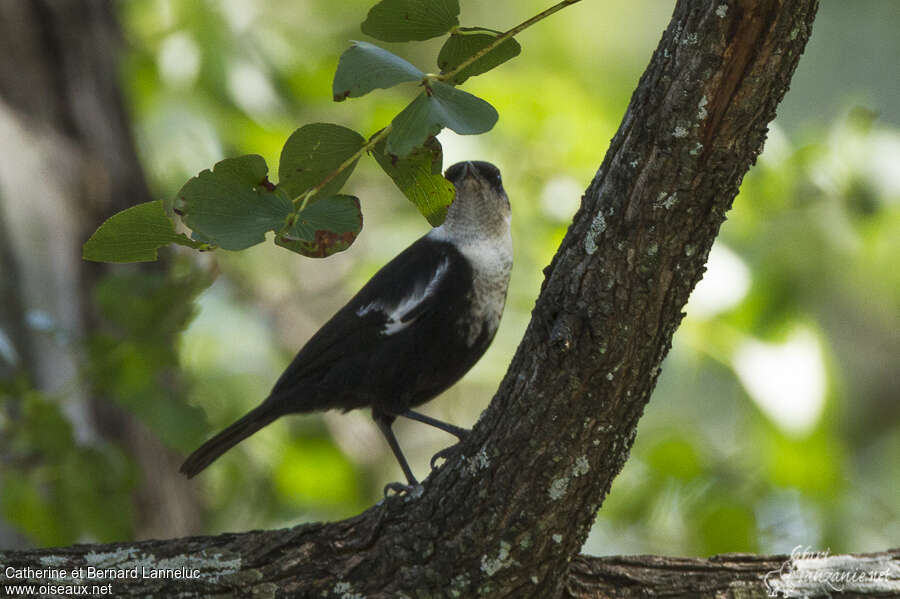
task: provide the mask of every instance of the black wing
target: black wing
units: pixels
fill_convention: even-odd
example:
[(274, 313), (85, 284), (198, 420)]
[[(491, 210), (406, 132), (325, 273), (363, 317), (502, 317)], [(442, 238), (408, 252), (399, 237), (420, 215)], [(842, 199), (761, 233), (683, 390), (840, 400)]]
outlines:
[(470, 265), (452, 244), (423, 237), (378, 271), (360, 291), (310, 338), (275, 384), (271, 394), (273, 399), (290, 403), (292, 411), (308, 411), (335, 408), (349, 409), (370, 405), (410, 405), (429, 399), (457, 380), (472, 364), (467, 364), (458, 375), (459, 353), (465, 351), (457, 327), (460, 317), (467, 314), (472, 275)]

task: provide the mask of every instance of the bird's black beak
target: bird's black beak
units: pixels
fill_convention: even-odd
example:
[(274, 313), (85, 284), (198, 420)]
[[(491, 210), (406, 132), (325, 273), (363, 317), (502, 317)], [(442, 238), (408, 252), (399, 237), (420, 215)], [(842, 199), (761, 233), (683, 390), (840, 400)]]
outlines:
[(480, 180), (485, 184), (499, 192), (503, 192), (501, 179), (499, 170), (493, 165), (487, 162), (479, 161), (466, 161), (457, 163), (448, 168), (445, 173), (445, 177), (452, 182), (458, 187), (462, 181), (471, 179)]

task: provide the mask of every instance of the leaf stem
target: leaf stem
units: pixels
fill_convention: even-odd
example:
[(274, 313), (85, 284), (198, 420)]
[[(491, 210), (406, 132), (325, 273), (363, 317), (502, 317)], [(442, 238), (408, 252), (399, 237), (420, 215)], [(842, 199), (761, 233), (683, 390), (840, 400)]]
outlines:
[[(548, 8), (496, 37), (491, 43), (468, 58), (451, 71), (435, 76), (426, 76), (425, 81), (426, 87), (429, 79), (445, 82), (452, 79), (455, 75), (522, 31), (568, 6), (576, 3), (581, 0), (563, 0)], [(307, 190), (297, 197), (292, 199), (294, 209), (287, 219), (278, 235), (283, 235), (291, 228), (296, 221), (297, 216), (307, 207), (309, 200), (327, 184), (342, 172), (351, 166), (378, 143), (387, 137), (393, 127), (389, 124), (374, 136), (358, 150), (315, 186)]]
[(564, 8), (581, 0), (563, 0), (555, 5), (554, 5), (503, 33), (497, 37), (489, 44), (465, 60), (452, 70), (442, 74), (435, 79), (444, 82), (451, 80), (461, 71), (469, 66), (508, 40), (512, 38), (524, 30)]
[(286, 220), (285, 225), (281, 230), (280, 234), (286, 233), (293, 225), (298, 214), (306, 208), (310, 199), (328, 183), (345, 170), (350, 167), (390, 133), (392, 125), (388, 124), (387, 126), (365, 143), (352, 155), (348, 158), (316, 185), (295, 198), (291, 199), (294, 209)]

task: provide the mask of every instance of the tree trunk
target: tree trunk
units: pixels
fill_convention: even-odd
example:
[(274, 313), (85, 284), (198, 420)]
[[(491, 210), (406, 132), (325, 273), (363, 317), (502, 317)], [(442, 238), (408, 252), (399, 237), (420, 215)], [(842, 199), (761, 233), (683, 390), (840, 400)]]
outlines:
[[(817, 5), (816, 0), (680, 0), (605, 158), (549, 268), (528, 329), (493, 402), (454, 456), (427, 478), (422, 496), (390, 497), (359, 516), (340, 522), (299, 526), (292, 529), (103, 546), (91, 546), (1, 555), (4, 564), (22, 568), (37, 563), (63, 568), (177, 569), (189, 579), (138, 578), (112, 582), (116, 596), (278, 596), (358, 598), (499, 597), (763, 596), (762, 569), (778, 569), (785, 558), (730, 557), (712, 561), (653, 558), (576, 558), (612, 481), (628, 457), (639, 418), (653, 388), (689, 294), (702, 275), (706, 257), (744, 176), (763, 146), (766, 131), (808, 39)], [(880, 556), (894, 572), (886, 584), (897, 591), (896, 553)]]
[[(0, 323), (17, 355), (16, 367), (38, 390), (65, 398), (62, 406), (80, 443), (91, 443), (100, 439), (116, 441), (137, 461), (143, 478), (136, 499), (138, 506), (137, 534), (142, 537), (188, 534), (196, 528), (200, 509), (187, 482), (176, 473), (180, 457), (166, 448), (134, 418), (94, 393), (79, 380), (81, 341), (101, 323), (90, 294), (98, 278), (114, 267), (81, 261), (81, 246), (101, 221), (126, 207), (151, 199), (137, 156), (118, 83), (119, 31), (112, 4), (105, 0), (31, 0), (0, 2), (0, 170), (0, 255), (3, 281), (0, 285)], [(27, 314), (38, 315), (62, 336), (25, 329)], [(8, 361), (0, 374), (12, 375)]]

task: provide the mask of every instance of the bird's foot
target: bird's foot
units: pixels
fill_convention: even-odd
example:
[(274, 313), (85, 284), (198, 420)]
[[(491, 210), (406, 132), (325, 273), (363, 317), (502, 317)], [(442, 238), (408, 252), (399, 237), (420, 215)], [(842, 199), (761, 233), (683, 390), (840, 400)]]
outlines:
[(397, 482), (393, 482), (387, 484), (384, 488), (384, 493), (385, 499), (391, 495), (405, 495), (414, 499), (420, 497), (424, 492), (424, 488), (420, 483), (410, 484), (405, 484)]
[(440, 460), (449, 461), (449, 458), (457, 452), (458, 448), (462, 441), (461, 441), (439, 451), (432, 456), (430, 460), (430, 466), (433, 471), (436, 467), (436, 463)]

